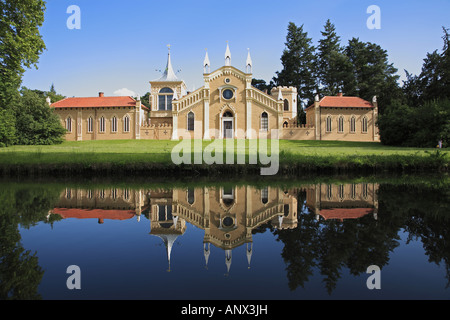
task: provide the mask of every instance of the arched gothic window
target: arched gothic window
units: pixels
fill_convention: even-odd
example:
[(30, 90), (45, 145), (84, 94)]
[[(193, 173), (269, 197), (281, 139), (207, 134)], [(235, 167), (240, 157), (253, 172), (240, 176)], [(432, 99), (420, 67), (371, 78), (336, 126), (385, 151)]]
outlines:
[(268, 187), (266, 187), (261, 190), (261, 201), (263, 204), (267, 204), (268, 202)]
[(264, 131), (268, 131), (268, 114), (265, 112), (264, 111), (261, 115), (261, 130)]
[(89, 117), (87, 121), (87, 131), (88, 133), (92, 133), (93, 131), (93, 118), (91, 117)]
[(338, 132), (342, 133), (343, 131), (344, 133), (344, 120), (343, 116), (340, 116), (338, 119)]
[(195, 195), (194, 188), (188, 188), (187, 193), (187, 201), (191, 206), (195, 201)]
[(172, 219), (173, 221), (172, 210), (172, 205), (160, 205), (162, 204), (158, 205), (158, 223), (159, 221), (161, 227), (166, 228), (170, 228), (173, 224)]
[(130, 130), (130, 118), (128, 115), (124, 117), (124, 132), (129, 132)]
[(356, 129), (356, 119), (353, 115), (350, 120), (350, 131), (351, 133), (355, 133)]
[(115, 116), (113, 116), (111, 120), (111, 131), (113, 132), (117, 132), (117, 126), (118, 122), (117, 121), (117, 117)]
[(193, 112), (192, 111), (188, 113), (187, 118), (187, 130), (190, 131), (194, 131), (195, 116)]
[(103, 116), (100, 118), (99, 127), (99, 131), (103, 133), (104, 131), (105, 133), (106, 124), (105, 119)]
[(160, 90), (158, 94), (158, 110), (162, 111), (163, 110), (172, 110), (172, 104), (173, 94), (173, 90), (169, 88), (165, 87)]
[(286, 218), (289, 214), (290, 208), (289, 204), (284, 204), (283, 211), (284, 211), (284, 215)]
[(223, 115), (223, 117), (233, 117), (232, 113), (230, 111), (226, 111)]
[(66, 128), (68, 132), (72, 132), (72, 120), (70, 116), (66, 119)]
[(332, 130), (332, 120), (331, 116), (327, 116), (326, 121), (326, 130), (327, 132), (331, 132)]
[(225, 206), (229, 207), (234, 204), (234, 192), (233, 188), (229, 187), (224, 187), (222, 190), (222, 201)]
[(284, 111), (289, 111), (289, 103), (287, 99), (284, 99)]
[(367, 133), (368, 129), (367, 117), (366, 119), (365, 115), (362, 119), (362, 131), (363, 133)]

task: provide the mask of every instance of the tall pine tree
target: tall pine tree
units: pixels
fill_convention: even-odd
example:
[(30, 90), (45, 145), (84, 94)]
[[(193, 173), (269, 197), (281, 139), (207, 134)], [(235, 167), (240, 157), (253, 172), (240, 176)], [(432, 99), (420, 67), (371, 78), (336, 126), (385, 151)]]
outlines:
[(321, 96), (328, 95), (335, 95), (341, 91), (345, 93), (354, 91), (355, 82), (351, 64), (349, 58), (344, 54), (343, 49), (340, 44), (340, 38), (336, 33), (335, 27), (328, 18), (324, 27), (324, 31), (321, 32), (323, 38), (319, 40), (319, 43), (316, 58), (317, 74), (319, 90)]
[(405, 93), (409, 105), (415, 107), (420, 105), (427, 101), (435, 99), (450, 99), (450, 66), (449, 29), (443, 28), (444, 35), (442, 37), (444, 44), (441, 54), (436, 50), (431, 53), (427, 53), (422, 66), (421, 73), (417, 76), (413, 76), (406, 71), (407, 80), (404, 82), (403, 91)]
[(303, 110), (302, 107), (302, 102), (304, 102), (306, 106), (313, 102), (316, 83), (314, 73), (315, 68), (314, 63), (315, 48), (312, 44), (312, 40), (303, 29), (303, 25), (298, 28), (293, 22), (289, 22), (285, 45), (286, 47), (283, 52), (281, 59), (283, 67), (282, 71), (277, 71), (273, 81), (276, 86), (293, 86), (297, 88), (298, 96), (298, 114), (301, 115)]

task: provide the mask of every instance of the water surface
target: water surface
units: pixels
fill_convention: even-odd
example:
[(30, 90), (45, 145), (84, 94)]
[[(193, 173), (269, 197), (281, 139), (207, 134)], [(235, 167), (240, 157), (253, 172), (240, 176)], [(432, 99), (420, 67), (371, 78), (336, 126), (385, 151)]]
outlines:
[[(448, 184), (445, 179), (394, 181), (370, 179), (343, 180), (277, 183), (205, 183), (187, 184), (151, 183), (31, 183), (5, 182), (0, 185), (1, 212), (1, 279), (1, 298), (28, 299), (227, 299), (231, 300), (250, 299), (290, 300), (299, 299), (449, 299), (450, 224)], [(79, 267), (81, 289), (69, 289), (67, 268), (73, 264)], [(368, 289), (367, 282), (372, 273), (366, 273), (369, 266), (378, 266), (380, 289)]]

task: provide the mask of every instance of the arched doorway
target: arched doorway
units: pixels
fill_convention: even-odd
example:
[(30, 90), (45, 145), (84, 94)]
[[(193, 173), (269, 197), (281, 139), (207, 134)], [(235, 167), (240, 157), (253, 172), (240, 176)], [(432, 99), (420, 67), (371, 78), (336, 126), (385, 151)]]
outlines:
[(234, 119), (233, 115), (231, 111), (225, 111), (222, 116), (222, 128), (223, 132), (222, 133), (224, 139), (231, 138), (233, 138), (234, 126)]

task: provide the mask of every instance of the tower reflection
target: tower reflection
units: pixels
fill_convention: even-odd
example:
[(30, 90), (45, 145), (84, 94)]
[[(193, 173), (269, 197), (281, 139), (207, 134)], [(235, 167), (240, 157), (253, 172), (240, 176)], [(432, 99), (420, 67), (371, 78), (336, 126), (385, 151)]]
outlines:
[[(112, 188), (91, 190), (87, 189), (67, 188), (62, 192), (58, 204), (48, 213), (58, 215), (62, 218), (96, 219), (100, 224), (109, 219), (118, 220), (126, 220), (134, 218), (140, 221), (143, 215), (150, 221), (150, 235), (161, 238), (166, 248), (168, 271), (171, 271), (171, 262), (172, 248), (178, 237), (186, 232), (188, 223), (204, 230), (203, 249), (206, 269), (208, 265), (212, 245), (223, 250), (227, 274), (232, 266), (232, 254), (234, 249), (245, 245), (245, 257), (250, 268), (253, 251), (253, 234), (256, 229), (267, 224), (278, 230), (293, 229), (297, 228), (299, 214), (314, 213), (317, 220), (336, 220), (357, 219), (370, 214), (377, 220), (378, 204), (377, 193), (378, 185), (374, 183), (360, 183), (358, 184), (314, 184), (285, 189), (278, 187), (257, 187), (248, 185), (236, 186), (212, 186), (177, 188), (125, 189)], [(305, 199), (298, 199), (299, 192), (307, 195)]]

